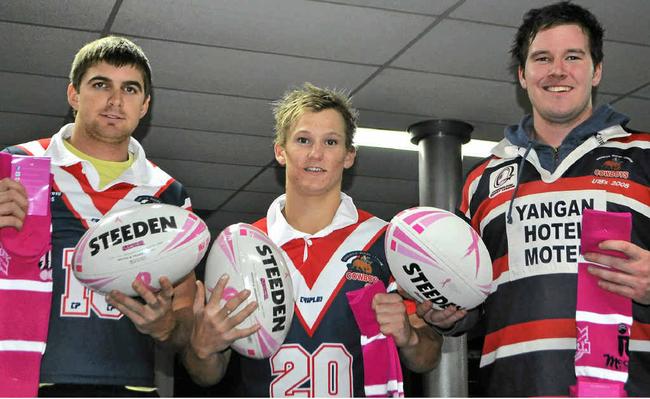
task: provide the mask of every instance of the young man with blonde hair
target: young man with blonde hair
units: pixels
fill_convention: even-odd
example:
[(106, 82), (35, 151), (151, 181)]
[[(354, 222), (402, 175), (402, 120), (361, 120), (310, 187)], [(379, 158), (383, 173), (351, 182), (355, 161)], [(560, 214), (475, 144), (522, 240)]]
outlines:
[[(356, 151), (352, 143), (356, 125), (356, 114), (348, 98), (341, 93), (306, 84), (301, 88), (290, 91), (275, 104), (276, 136), (274, 150), (277, 162), (286, 169), (286, 192), (272, 203), (265, 218), (255, 223), (282, 249), (291, 272), (296, 300), (295, 313), (289, 333), (284, 343), (270, 359), (257, 360), (239, 357), (241, 371), (232, 383), (236, 385), (235, 394), (241, 396), (287, 396), (307, 394), (311, 396), (364, 396), (371, 391), (364, 389), (364, 368), (387, 368), (387, 364), (365, 364), (362, 356), (361, 335), (345, 294), (362, 288), (370, 281), (389, 282), (390, 274), (384, 254), (383, 239), (386, 222), (356, 208), (351, 198), (341, 191), (343, 172), (354, 164)], [(195, 307), (195, 325), (184, 359), (190, 373), (197, 382), (203, 385), (214, 384), (222, 378), (232, 355), (229, 346), (234, 340), (252, 334), (259, 326), (238, 330), (237, 325), (255, 309), (253, 304), (238, 312), (237, 308), (249, 293), (243, 292), (220, 307), (219, 299), (228, 279), (221, 279), (217, 284), (209, 302), (204, 306), (203, 286), (199, 283)], [(374, 296), (372, 306), (382, 334), (393, 337), (401, 359), (410, 369), (421, 372), (433, 369), (439, 360), (441, 340), (416, 314), (408, 314), (403, 300), (398, 294), (379, 293)], [(364, 272), (354, 268), (355, 273), (348, 273), (355, 259), (363, 260), (367, 266)]]

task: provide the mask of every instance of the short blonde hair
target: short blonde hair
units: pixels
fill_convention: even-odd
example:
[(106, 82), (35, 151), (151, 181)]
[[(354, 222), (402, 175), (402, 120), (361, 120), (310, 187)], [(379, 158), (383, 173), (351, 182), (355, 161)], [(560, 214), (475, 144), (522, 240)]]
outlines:
[(353, 149), (353, 140), (357, 125), (358, 111), (352, 107), (351, 98), (345, 92), (324, 88), (320, 88), (312, 84), (307, 82), (299, 88), (287, 91), (281, 99), (273, 103), (273, 112), (275, 120), (275, 143), (283, 147), (286, 143), (288, 134), (292, 127), (301, 116), (307, 111), (317, 112), (328, 109), (333, 109), (339, 112), (343, 119), (345, 124), (345, 143), (348, 150)]

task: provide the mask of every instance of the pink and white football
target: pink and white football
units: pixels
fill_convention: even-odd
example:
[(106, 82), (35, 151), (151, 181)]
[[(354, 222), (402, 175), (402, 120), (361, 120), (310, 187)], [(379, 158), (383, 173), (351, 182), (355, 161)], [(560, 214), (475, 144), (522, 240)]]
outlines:
[(293, 318), (295, 301), (290, 273), (280, 249), (275, 245), (265, 233), (250, 224), (238, 223), (227, 227), (222, 231), (213, 244), (207, 259), (205, 275), (206, 297), (210, 296), (219, 278), (226, 273), (230, 276), (220, 302), (221, 306), (228, 300), (244, 289), (250, 290), (251, 294), (234, 312), (241, 311), (250, 301), (257, 301), (258, 307), (251, 315), (240, 324), (237, 328), (247, 328), (258, 322), (261, 327), (256, 333), (236, 341), (231, 345), (232, 349), (245, 356), (252, 358), (268, 358), (280, 347), (287, 335)]
[(452, 305), (468, 309), (476, 307), (484, 301), (491, 290), (492, 278), (492, 269), (490, 256), (483, 242), (474, 229), (461, 218), (448, 211), (431, 207), (416, 207), (399, 212), (390, 222), (385, 237), (386, 257), (391, 271), (397, 283), (410, 295), (419, 302), (429, 299), (438, 310)]
[(163, 204), (144, 204), (121, 210), (111, 211), (105, 215), (85, 233), (75, 247), (72, 266), (74, 275), (86, 287), (103, 293), (118, 290), (130, 296), (139, 295), (130, 287), (136, 277), (154, 290), (160, 290), (159, 277), (167, 276), (173, 284), (189, 273), (203, 257), (209, 245), (210, 234), (205, 223), (192, 212), (176, 206)]

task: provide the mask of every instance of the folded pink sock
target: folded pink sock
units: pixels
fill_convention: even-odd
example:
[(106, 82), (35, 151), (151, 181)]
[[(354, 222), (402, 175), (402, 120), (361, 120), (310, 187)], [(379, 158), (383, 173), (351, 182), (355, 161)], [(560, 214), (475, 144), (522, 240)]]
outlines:
[(373, 298), (378, 293), (386, 293), (386, 288), (381, 280), (358, 290), (347, 292), (348, 300), (361, 334), (362, 353), (364, 366), (364, 389), (367, 397), (404, 397), (402, 370), (396, 345), (392, 336), (385, 336), (381, 334), (375, 313), (371, 307)]

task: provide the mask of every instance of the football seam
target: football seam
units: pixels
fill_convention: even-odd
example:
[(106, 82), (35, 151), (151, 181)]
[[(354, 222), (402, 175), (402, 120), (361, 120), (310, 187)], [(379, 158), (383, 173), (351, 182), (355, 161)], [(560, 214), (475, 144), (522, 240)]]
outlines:
[[(467, 287), (481, 298), (485, 298), (487, 296), (481, 292), (481, 291), (474, 287), (474, 284), (470, 284), (467, 279), (465, 279), (463, 275), (458, 273), (454, 267), (450, 267), (451, 262), (448, 261), (445, 257), (438, 255), (438, 258), (442, 259), (447, 270), (449, 270), (461, 280), (464, 284)], [(434, 252), (432, 248), (431, 248), (421, 240), (419, 239), (419, 235), (411, 234), (414, 231), (411, 226), (408, 225), (400, 220), (399, 219), (397, 225), (404, 230), (409, 232), (409, 237), (415, 241), (423, 247), (428, 249), (432, 252)], [(434, 243), (431, 245), (435, 246), (434, 250), (438, 250), (436, 254), (440, 253), (439, 248), (441, 248)]]

